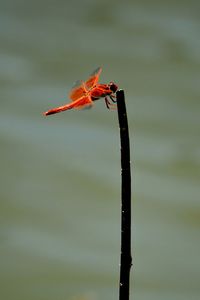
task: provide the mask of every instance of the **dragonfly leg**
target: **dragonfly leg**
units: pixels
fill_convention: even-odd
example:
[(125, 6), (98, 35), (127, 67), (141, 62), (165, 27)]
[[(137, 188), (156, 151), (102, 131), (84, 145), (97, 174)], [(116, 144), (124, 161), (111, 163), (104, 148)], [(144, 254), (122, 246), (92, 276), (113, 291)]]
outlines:
[(110, 109), (110, 104), (111, 104), (108, 98), (109, 97), (105, 97), (105, 103), (107, 108)]
[(108, 97), (105, 97), (106, 108), (107, 107), (109, 109), (116, 109), (116, 104), (112, 104), (109, 100)]
[(116, 103), (117, 99), (116, 101), (116, 96), (114, 95), (109, 95), (109, 96), (113, 103)]

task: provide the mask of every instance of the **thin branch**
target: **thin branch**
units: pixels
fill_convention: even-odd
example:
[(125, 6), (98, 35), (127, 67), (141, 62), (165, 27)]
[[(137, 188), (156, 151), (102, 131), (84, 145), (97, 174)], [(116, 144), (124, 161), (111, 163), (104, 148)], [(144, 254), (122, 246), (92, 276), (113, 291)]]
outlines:
[(120, 89), (117, 93), (117, 101), (118, 115), (120, 131), (121, 153), (121, 176), (122, 180), (121, 185), (121, 238), (121, 247), (120, 270), (120, 277), (119, 296), (119, 300), (129, 300), (129, 294), (130, 286), (129, 288), (130, 276), (130, 270), (132, 265), (131, 246), (131, 178), (130, 155), (129, 134), (128, 125), (125, 101), (124, 91)]

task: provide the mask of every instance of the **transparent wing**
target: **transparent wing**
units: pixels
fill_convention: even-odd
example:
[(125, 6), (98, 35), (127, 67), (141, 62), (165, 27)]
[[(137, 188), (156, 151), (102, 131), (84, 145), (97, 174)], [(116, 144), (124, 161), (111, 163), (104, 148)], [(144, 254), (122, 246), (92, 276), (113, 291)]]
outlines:
[(86, 88), (91, 89), (96, 85), (99, 79), (100, 73), (101, 75), (102, 68), (100, 67), (98, 67), (90, 76), (86, 82), (85, 83)]
[(88, 95), (86, 96), (84, 96), (80, 98), (74, 102), (72, 103), (76, 105), (73, 106), (74, 109), (80, 109), (91, 108), (93, 104), (93, 102), (90, 96)]
[(80, 98), (86, 95), (87, 91), (85, 84), (83, 81), (79, 80), (80, 81), (76, 81), (69, 94), (69, 98), (73, 101), (75, 101)]

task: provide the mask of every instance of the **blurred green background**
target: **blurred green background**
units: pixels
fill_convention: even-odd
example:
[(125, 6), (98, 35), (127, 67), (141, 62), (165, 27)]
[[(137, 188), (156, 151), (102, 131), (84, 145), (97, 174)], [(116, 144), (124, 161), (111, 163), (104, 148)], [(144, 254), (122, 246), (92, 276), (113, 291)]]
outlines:
[(200, 300), (200, 240), (199, 236), (200, 222), (200, 86), (200, 1), (108, 1), (102, 0), (46, 1), (0, 0), (0, 109), (1, 169), (0, 210), (0, 300), (83, 300), (118, 299), (119, 260), (120, 250), (120, 154), (118, 125), (116, 111), (107, 111), (103, 100), (96, 102), (92, 110), (70, 111), (46, 118), (40, 113), (68, 102), (67, 95), (75, 79), (85, 79), (98, 65), (104, 68), (99, 82), (106, 83), (112, 80), (125, 90), (130, 130), (133, 184), (133, 268), (131, 272), (131, 299), (140, 300)]

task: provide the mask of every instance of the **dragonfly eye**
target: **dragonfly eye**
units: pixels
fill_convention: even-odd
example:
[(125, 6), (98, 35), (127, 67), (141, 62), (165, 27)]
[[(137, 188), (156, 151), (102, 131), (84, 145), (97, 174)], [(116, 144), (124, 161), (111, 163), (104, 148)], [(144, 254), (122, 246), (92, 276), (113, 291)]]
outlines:
[(114, 93), (118, 90), (118, 86), (112, 82), (110, 82), (109, 85), (110, 90)]

